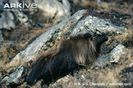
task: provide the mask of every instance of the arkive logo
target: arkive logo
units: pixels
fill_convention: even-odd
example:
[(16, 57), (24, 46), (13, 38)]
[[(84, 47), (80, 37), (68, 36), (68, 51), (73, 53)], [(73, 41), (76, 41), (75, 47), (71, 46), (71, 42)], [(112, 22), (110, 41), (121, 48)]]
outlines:
[(37, 8), (37, 4), (35, 3), (27, 3), (23, 2), (21, 3), (15, 2), (17, 3), (5, 3), (3, 8), (6, 9), (29, 9), (29, 8), (33, 9)]

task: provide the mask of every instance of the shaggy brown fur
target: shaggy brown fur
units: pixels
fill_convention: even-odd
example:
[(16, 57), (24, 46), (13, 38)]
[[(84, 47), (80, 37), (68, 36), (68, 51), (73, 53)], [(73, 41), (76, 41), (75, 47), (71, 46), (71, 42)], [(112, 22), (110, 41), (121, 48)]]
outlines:
[(100, 48), (101, 44), (107, 40), (108, 39), (106, 35), (105, 34), (97, 35), (93, 36), (88, 33), (87, 34), (79, 35), (75, 37), (71, 37), (71, 38), (67, 40), (63, 40), (59, 45), (59, 49), (58, 47), (56, 52), (55, 50), (56, 53), (48, 54), (44, 57), (39, 57), (41, 58), (37, 60), (33, 66), (32, 70), (29, 75), (26, 81), (27, 81), (28, 84), (31, 85), (35, 84), (38, 80), (43, 79), (44, 83), (48, 84), (72, 72), (80, 67), (90, 67), (96, 59), (99, 53)]

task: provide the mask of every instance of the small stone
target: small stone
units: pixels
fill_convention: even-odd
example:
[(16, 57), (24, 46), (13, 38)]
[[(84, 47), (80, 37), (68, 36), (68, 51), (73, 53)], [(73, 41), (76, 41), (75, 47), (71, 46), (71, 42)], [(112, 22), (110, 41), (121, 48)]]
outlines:
[(115, 63), (119, 62), (119, 61), (121, 57), (122, 54), (123, 56), (126, 52), (125, 51), (126, 49), (124, 45), (120, 44), (118, 45), (111, 51), (110, 55), (112, 60), (109, 62), (115, 62)]

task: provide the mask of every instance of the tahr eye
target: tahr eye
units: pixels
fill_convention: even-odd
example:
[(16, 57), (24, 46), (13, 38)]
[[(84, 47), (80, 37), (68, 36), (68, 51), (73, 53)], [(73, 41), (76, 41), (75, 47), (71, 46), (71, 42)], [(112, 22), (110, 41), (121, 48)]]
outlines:
[(91, 34), (87, 33), (85, 35), (84, 33), (84, 38), (87, 39), (92, 37)]

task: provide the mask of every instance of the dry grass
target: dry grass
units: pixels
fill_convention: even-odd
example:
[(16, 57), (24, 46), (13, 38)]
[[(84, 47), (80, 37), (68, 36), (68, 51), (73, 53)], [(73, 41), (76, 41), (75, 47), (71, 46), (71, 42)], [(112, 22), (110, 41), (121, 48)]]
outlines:
[[(6, 69), (6, 67), (9, 61), (11, 61), (14, 56), (22, 50), (26, 48), (29, 43), (30, 43), (38, 36), (42, 33), (48, 30), (42, 29), (38, 29), (27, 27), (22, 25), (18, 25), (14, 30), (9, 32), (7, 31), (4, 32), (4, 41), (0, 49), (0, 70)], [(20, 64), (21, 62), (22, 61), (18, 61), (13, 63), (14, 65), (16, 64)], [(12, 42), (11, 44), (9, 43)]]
[(131, 29), (127, 29), (129, 30), (124, 31), (122, 34), (118, 35), (117, 34), (114, 38), (114, 40), (118, 40), (124, 42), (129, 41), (127, 40), (132, 40), (133, 36), (133, 30)]
[(118, 42), (124, 45), (128, 48), (133, 48), (133, 29), (128, 29), (123, 32), (119, 34), (115, 34), (110, 37), (108, 43), (109, 44), (111, 44), (113, 42)]

